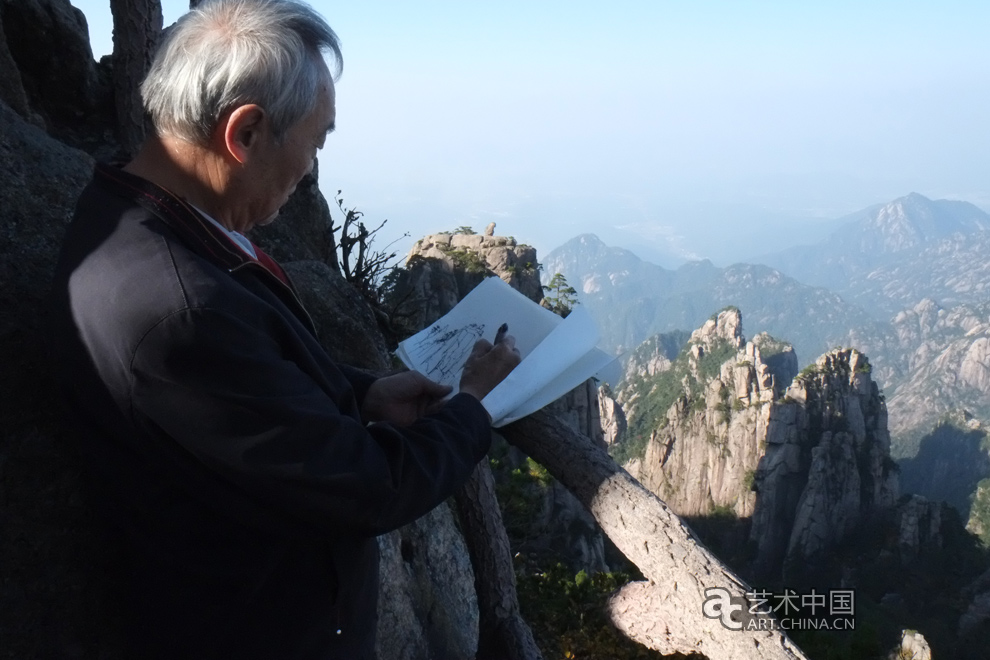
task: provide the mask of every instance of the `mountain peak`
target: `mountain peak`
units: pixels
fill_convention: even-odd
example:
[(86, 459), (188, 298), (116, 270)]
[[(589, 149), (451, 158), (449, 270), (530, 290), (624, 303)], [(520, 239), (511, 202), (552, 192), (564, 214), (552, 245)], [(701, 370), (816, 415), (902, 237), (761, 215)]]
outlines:
[[(885, 205), (878, 210), (865, 222), (853, 230), (859, 236), (860, 250), (884, 253), (892, 253), (917, 247), (956, 234), (968, 235), (990, 229), (990, 216), (970, 203), (950, 200), (932, 200), (918, 193), (912, 192)], [(841, 233), (848, 237), (848, 229)]]

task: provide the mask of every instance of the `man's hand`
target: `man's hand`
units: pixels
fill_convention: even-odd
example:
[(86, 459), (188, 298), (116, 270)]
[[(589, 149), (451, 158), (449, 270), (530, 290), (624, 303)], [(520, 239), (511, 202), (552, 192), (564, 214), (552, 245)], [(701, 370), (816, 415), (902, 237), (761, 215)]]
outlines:
[(494, 345), (483, 339), (477, 342), (467, 360), (460, 380), (459, 391), (470, 394), (481, 400), (513, 370), (519, 363), (521, 359), (519, 351), (515, 347), (515, 339), (510, 335), (506, 335)]
[(443, 404), (442, 400), (452, 389), (448, 386), (440, 385), (418, 372), (408, 371), (378, 379), (370, 387), (365, 397), (362, 407), (362, 416), (364, 420), (372, 422), (387, 421), (399, 426), (408, 426), (420, 418), (438, 410)]

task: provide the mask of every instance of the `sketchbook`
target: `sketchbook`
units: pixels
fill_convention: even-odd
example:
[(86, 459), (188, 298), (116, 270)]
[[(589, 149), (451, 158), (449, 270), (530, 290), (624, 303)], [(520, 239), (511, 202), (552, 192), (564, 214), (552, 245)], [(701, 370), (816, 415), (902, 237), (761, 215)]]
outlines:
[(493, 419), (493, 427), (501, 427), (540, 409), (568, 392), (592, 376), (608, 381), (617, 366), (614, 358), (596, 347), (600, 336), (591, 316), (579, 305), (564, 319), (530, 300), (497, 277), (490, 277), (475, 288), (450, 312), (427, 328), (401, 343), (396, 352), (406, 366), (422, 373), (436, 382), (453, 387), (456, 394), (463, 366), (476, 341), (483, 338), (493, 341), (498, 328), (503, 323), (508, 324), (508, 333), (514, 336), (523, 361), (481, 401)]

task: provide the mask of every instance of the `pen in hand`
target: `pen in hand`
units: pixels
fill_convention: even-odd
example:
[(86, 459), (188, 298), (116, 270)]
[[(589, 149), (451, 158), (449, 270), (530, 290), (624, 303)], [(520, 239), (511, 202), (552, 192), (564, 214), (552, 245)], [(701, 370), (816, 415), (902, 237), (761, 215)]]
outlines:
[(502, 323), (497, 331), (494, 339), (493, 344), (498, 344), (503, 339), (507, 332), (508, 328), (507, 323)]

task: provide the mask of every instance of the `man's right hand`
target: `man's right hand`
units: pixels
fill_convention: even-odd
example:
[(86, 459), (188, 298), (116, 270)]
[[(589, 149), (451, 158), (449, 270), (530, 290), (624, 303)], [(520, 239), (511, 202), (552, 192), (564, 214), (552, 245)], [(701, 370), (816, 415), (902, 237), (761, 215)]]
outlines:
[(459, 391), (473, 395), (480, 401), (512, 371), (521, 361), (520, 353), (515, 347), (515, 339), (511, 335), (507, 335), (494, 345), (483, 339), (476, 342), (470, 355), (465, 363), (459, 386)]

